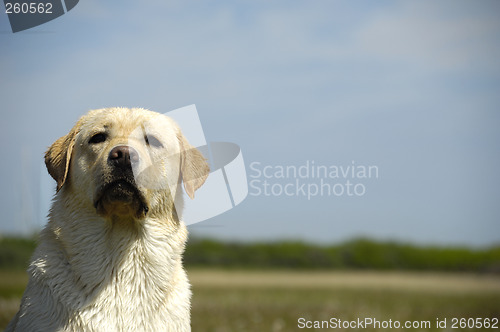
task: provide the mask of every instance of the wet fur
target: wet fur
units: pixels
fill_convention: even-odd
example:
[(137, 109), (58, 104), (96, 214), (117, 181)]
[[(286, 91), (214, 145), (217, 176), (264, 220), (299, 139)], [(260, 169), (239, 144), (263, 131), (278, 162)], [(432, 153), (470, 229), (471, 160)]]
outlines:
[[(28, 270), (30, 277), (19, 311), (9, 325), (6, 331), (182, 331), (190, 331), (190, 289), (187, 277), (182, 265), (182, 255), (187, 237), (186, 226), (178, 219), (171, 191), (160, 188), (140, 188), (139, 192), (148, 208), (146, 213), (142, 213), (133, 206), (129, 208), (138, 214), (116, 215), (110, 205), (99, 215), (93, 201), (99, 185), (99, 174), (105, 177), (109, 172), (104, 159), (114, 144), (126, 144), (124, 138), (143, 122), (155, 123), (160, 114), (141, 109), (114, 108), (93, 111), (81, 118), (69, 134), (56, 141), (45, 154), (48, 171), (57, 182), (57, 190), (49, 215), (49, 222), (41, 233), (39, 242)], [(171, 176), (184, 177), (184, 185), (189, 196), (194, 196), (194, 191), (202, 185), (208, 175), (208, 167), (202, 155), (190, 146), (173, 121), (161, 119), (166, 126), (161, 131), (166, 137), (161, 137), (167, 149), (178, 151), (178, 162), (174, 165), (162, 164), (159, 174), (167, 173)], [(103, 122), (117, 129), (110, 135), (110, 142), (99, 149), (90, 150), (86, 145), (90, 136)]]

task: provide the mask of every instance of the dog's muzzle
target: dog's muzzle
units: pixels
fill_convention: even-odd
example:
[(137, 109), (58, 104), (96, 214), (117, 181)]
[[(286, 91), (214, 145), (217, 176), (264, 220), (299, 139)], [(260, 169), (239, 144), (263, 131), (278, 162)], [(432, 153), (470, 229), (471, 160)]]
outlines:
[(104, 183), (98, 188), (94, 202), (94, 206), (98, 214), (106, 216), (113, 215), (133, 215), (137, 218), (144, 217), (149, 210), (144, 197), (138, 188), (134, 179), (132, 168), (136, 164), (140, 162), (139, 154), (133, 147), (122, 145), (113, 148), (110, 152), (108, 156), (107, 162), (111, 171), (109, 175), (105, 177)]

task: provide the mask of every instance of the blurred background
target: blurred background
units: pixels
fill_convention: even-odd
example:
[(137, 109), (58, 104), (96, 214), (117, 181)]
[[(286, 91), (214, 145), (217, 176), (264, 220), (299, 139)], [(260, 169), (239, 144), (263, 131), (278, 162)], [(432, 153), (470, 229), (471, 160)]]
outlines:
[[(195, 103), (208, 141), (230, 141), (241, 146), (250, 186), (248, 198), (234, 209), (206, 221), (189, 226), (190, 237), (185, 259), (193, 284), (193, 331), (288, 331), (296, 329), (300, 316), (312, 320), (373, 316), (383, 320), (433, 320), (446, 317), (500, 317), (500, 205), (500, 144), (500, 3), (493, 1), (376, 1), (281, 1), (201, 2), (187, 1), (82, 1), (68, 13), (39, 27), (12, 34), (6, 13), (0, 13), (0, 102), (1, 107), (0, 142), (2, 151), (0, 205), (0, 329), (14, 313), (26, 281), (25, 270), (39, 230), (43, 227), (55, 186), (43, 163), (43, 153), (54, 140), (67, 133), (80, 116), (91, 109), (115, 106), (148, 108), (161, 113)], [(321, 188), (321, 185), (345, 189), (342, 194), (304, 194), (299, 188)], [(339, 170), (339, 176), (312, 176), (313, 165)], [(279, 169), (308, 168), (308, 175), (280, 176)], [(375, 166), (377, 176), (362, 176), (361, 169)], [(347, 181), (363, 192), (347, 195)]]

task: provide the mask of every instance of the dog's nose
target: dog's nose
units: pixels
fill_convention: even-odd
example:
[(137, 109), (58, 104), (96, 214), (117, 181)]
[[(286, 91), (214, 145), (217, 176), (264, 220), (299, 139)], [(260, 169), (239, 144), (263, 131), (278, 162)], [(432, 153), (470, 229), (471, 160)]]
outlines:
[(139, 155), (137, 151), (133, 148), (129, 146), (121, 145), (113, 148), (110, 152), (108, 158), (108, 162), (112, 165), (124, 168), (130, 167), (133, 164), (139, 162)]

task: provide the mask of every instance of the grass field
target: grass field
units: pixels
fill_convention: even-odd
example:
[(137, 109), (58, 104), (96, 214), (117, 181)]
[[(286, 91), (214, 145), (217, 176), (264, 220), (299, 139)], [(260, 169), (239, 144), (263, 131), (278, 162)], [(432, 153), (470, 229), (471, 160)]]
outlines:
[[(194, 332), (203, 331), (223, 332), (228, 331), (304, 331), (297, 326), (300, 317), (310, 321), (321, 321), (336, 318), (346, 321), (368, 318), (374, 318), (381, 322), (386, 321), (428, 321), (432, 324), (430, 329), (416, 327), (414, 331), (423, 330), (437, 331), (461, 329), (451, 329), (452, 318), (500, 318), (500, 277), (489, 275), (387, 272), (319, 272), (275, 271), (231, 271), (202, 269), (193, 269), (188, 271), (193, 287), (192, 327)], [(0, 331), (4, 328), (8, 321), (16, 312), (19, 300), (27, 280), (24, 272), (0, 272)], [(447, 319), (447, 329), (436, 329), (436, 319)], [(365, 331), (386, 330), (366, 326)]]

